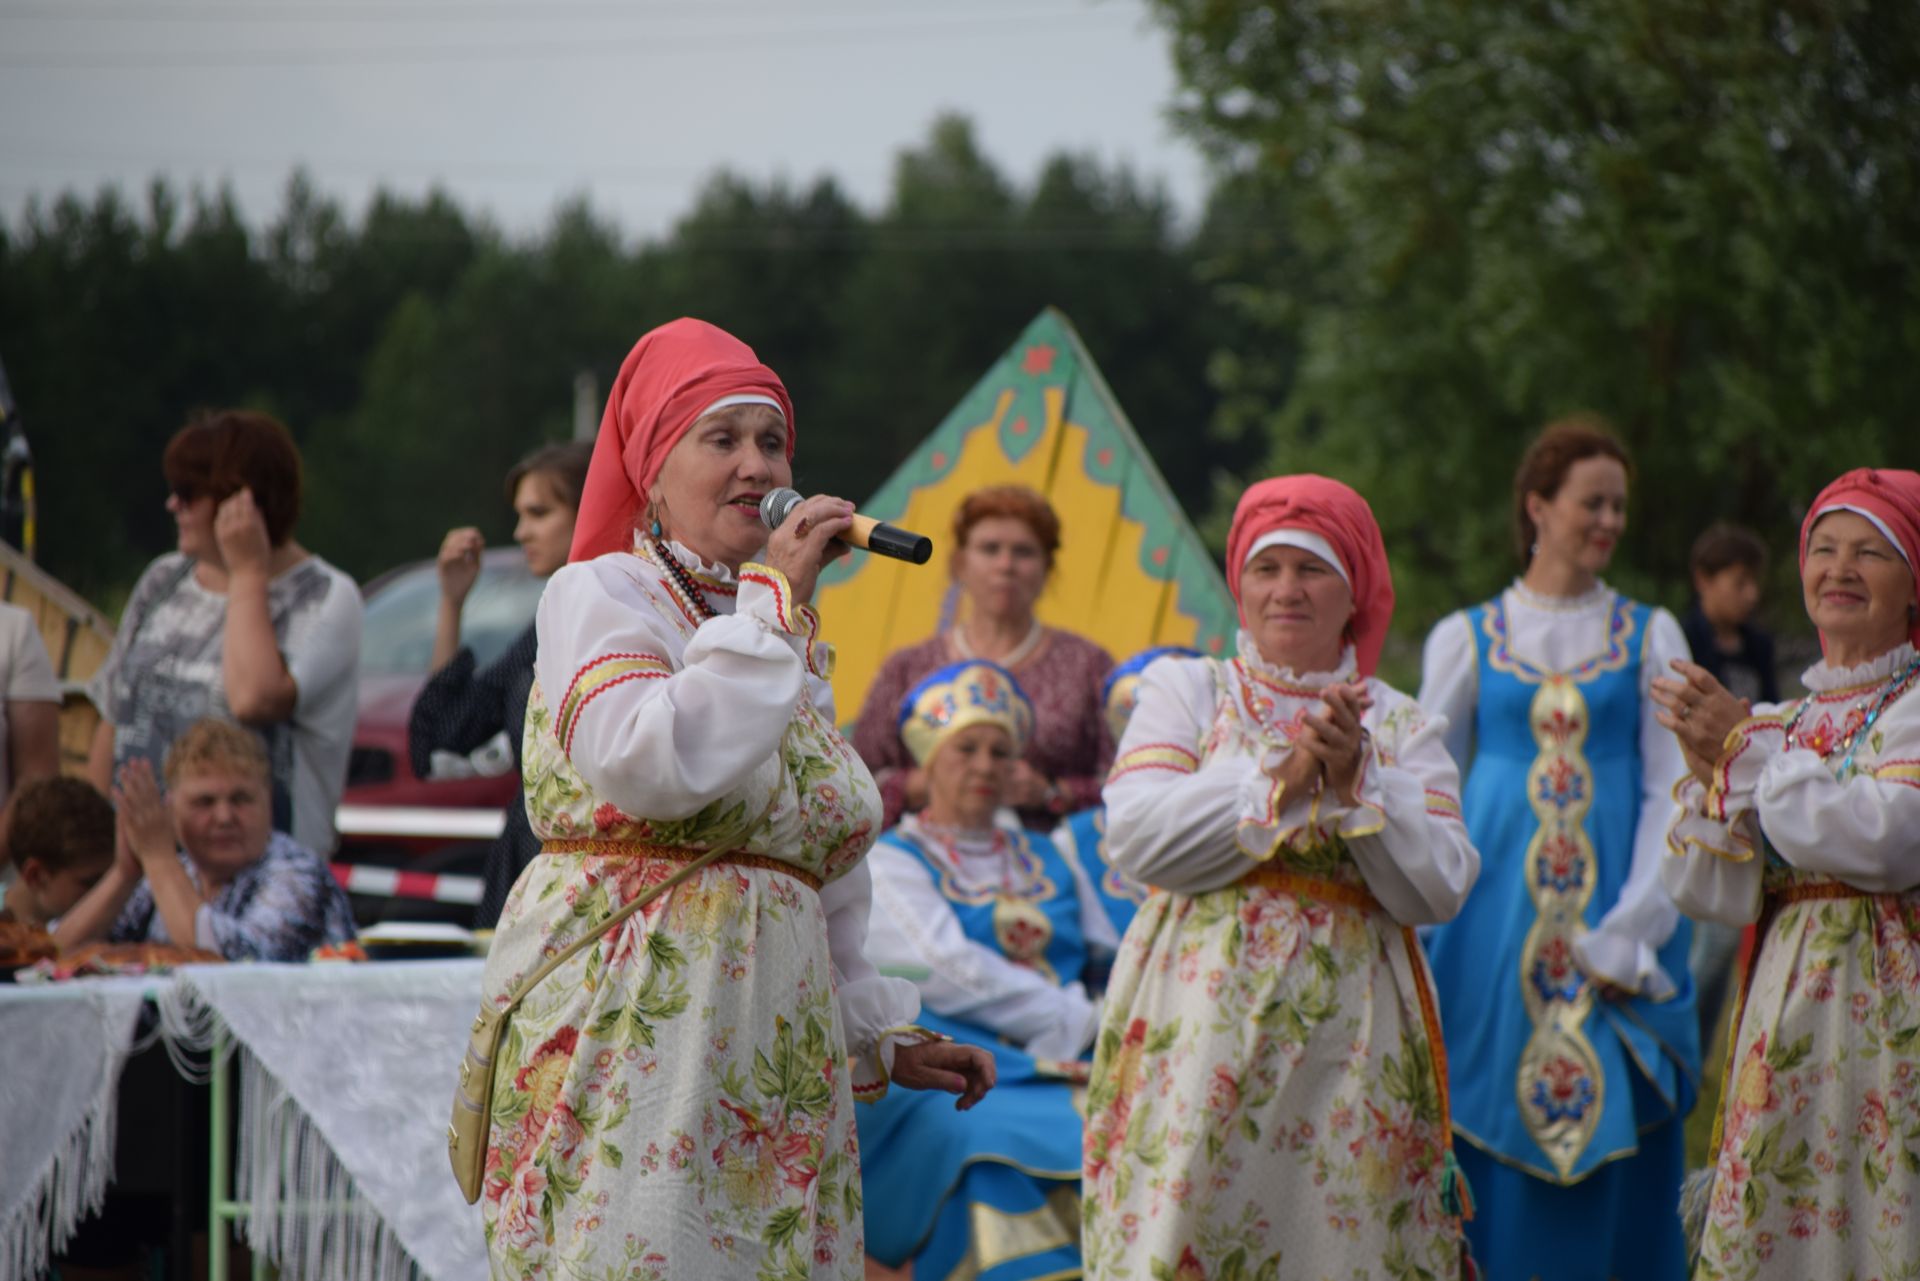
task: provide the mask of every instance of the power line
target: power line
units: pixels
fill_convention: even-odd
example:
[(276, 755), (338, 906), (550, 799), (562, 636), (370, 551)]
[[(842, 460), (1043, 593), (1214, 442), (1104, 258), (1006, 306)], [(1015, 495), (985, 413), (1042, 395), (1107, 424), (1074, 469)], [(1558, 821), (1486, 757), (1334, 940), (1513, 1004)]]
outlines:
[(884, 44), (935, 37), (1007, 39), (1010, 22), (1021, 36), (1040, 30), (1085, 28), (1085, 9), (1022, 12), (1017, 19), (971, 13), (926, 15), (904, 22), (897, 17), (858, 22), (693, 31), (618, 39), (587, 35), (561, 40), (520, 40), (500, 44), (449, 46), (443, 39), (421, 44), (322, 48), (302, 46), (210, 50), (201, 48), (107, 52), (11, 52), (0, 56), (0, 68), (44, 70), (143, 70), (242, 67), (405, 64), (416, 65), (620, 58), (706, 48), (785, 47), (814, 44)]
[[(679, 0), (551, 0), (547, 3), (529, 3), (524, 0), (450, 0), (444, 3), (396, 1), (392, 3), (266, 4), (235, 2), (125, 4), (0, 0), (0, 18), (69, 22), (187, 23), (214, 22), (243, 24), (316, 23), (442, 22), (450, 19), (536, 22), (613, 21), (659, 22), (662, 18), (722, 16), (731, 21), (760, 14), (791, 17), (794, 9), (790, 4), (765, 4), (752, 0), (704, 0), (696, 13)], [(842, 5), (832, 9), (809, 7), (811, 16), (901, 16), (899, 5), (890, 0)], [(976, 15), (998, 4), (1005, 14), (1020, 15), (1027, 7), (1018, 0), (973, 0), (968, 10)], [(1090, 3), (1080, 7), (1091, 13), (1097, 6)]]
[[(0, 2), (0, 19), (61, 22), (168, 23), (234, 23), (244, 25), (307, 23), (318, 25), (500, 20), (543, 23), (598, 21), (656, 23), (665, 18), (721, 16), (732, 21), (760, 15), (792, 16), (792, 5), (704, 0), (696, 16), (681, 0), (553, 0), (535, 5), (521, 0), (450, 0), (446, 3), (355, 3), (350, 0), (326, 4), (191, 3), (87, 4), (69, 0), (26, 0), (18, 3)], [(878, 0), (874, 3), (809, 9), (812, 16), (900, 16), (896, 0)], [(1024, 16), (1029, 7), (1020, 0), (970, 0), (969, 14), (993, 20)], [(1090, 15), (1103, 6), (1090, 3), (1080, 7)], [(997, 4), (1000, 14), (987, 12)]]

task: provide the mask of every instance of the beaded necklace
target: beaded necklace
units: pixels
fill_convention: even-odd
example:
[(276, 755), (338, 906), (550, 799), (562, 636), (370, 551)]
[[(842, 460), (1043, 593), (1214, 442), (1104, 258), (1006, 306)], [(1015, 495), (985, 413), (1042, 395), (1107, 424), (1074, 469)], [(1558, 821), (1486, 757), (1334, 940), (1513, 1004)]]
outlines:
[(669, 592), (679, 605), (697, 625), (715, 617), (716, 613), (707, 603), (702, 592), (687, 570), (657, 537), (648, 536), (643, 545), (645, 557), (663, 572)]
[[(1022, 898), (1034, 880), (1033, 869), (1021, 865), (1021, 884), (1016, 888), (1014, 877), (1016, 863), (1024, 863), (1018, 851), (1014, 850), (1006, 832), (996, 827), (992, 833), (992, 851), (999, 863), (1001, 884), (998, 897), (1008, 899)], [(934, 824), (920, 817), (916, 822), (921, 833), (952, 869), (956, 879), (965, 866), (960, 849), (961, 830)], [(978, 890), (962, 891), (977, 894)]]
[[(1916, 676), (1920, 676), (1920, 657), (1916, 657), (1903, 671), (1895, 675), (1882, 687), (1866, 715), (1833, 750), (1845, 749), (1846, 754), (1835, 776), (1843, 778), (1849, 776), (1859, 738), (1875, 724), (1882, 711), (1914, 684)], [(1798, 745), (1796, 731), (1805, 712), (1816, 700), (1811, 695), (1801, 701), (1786, 727), (1786, 745), (1790, 750)]]
[[(1044, 626), (1035, 618), (1026, 637), (1007, 653), (994, 661), (1004, 668), (1013, 669), (1033, 653), (1044, 637)], [(964, 660), (979, 657), (966, 637), (964, 624), (956, 624), (951, 633), (954, 648)]]

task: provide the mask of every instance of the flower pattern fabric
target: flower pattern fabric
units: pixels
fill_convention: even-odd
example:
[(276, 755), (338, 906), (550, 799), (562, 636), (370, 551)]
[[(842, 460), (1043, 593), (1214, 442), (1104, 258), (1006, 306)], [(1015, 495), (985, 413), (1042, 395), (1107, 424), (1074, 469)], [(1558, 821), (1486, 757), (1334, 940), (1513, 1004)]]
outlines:
[(1114, 865), (1162, 891), (1149, 894), (1128, 928), (1107, 995), (1090, 1090), (1084, 1158), (1087, 1275), (1117, 1281), (1175, 1278), (1457, 1277), (1461, 1228), (1442, 1197), (1449, 1139), (1444, 1061), (1424, 960), (1406, 924), (1450, 917), (1464, 898), (1479, 865), (1459, 818), (1457, 775), (1434, 726), (1406, 696), (1370, 679), (1369, 744), (1355, 807), (1327, 795), (1281, 796), (1261, 765), (1284, 753), (1300, 716), (1336, 674), (1300, 679), (1244, 658), (1231, 664), (1177, 658), (1149, 667), (1106, 794)]
[[(865, 768), (835, 730), (812, 611), (791, 607), (777, 574), (749, 569), (740, 581), (692, 561), (717, 618), (699, 624), (676, 607), (657, 568), (634, 556), (609, 556), (561, 571), (541, 603), (540, 679), (530, 699), (522, 759), (530, 821), (547, 845), (511, 890), (488, 966), (485, 993), (496, 1002), (542, 959), (684, 864), (619, 852), (609, 842), (735, 851), (649, 904), (535, 989), (509, 1023), (497, 1069), (483, 1205), (493, 1274), (500, 1277), (859, 1278), (863, 1272), (861, 1191), (852, 1099), (884, 1092), (889, 1030), (901, 1036), (919, 1006), (910, 982), (880, 977), (860, 955), (869, 886), (862, 859), (878, 826), (879, 800)], [(591, 683), (593, 672), (640, 655), (660, 676)], [(717, 673), (737, 714), (724, 726), (702, 704)], [(639, 766), (653, 782), (650, 795), (622, 772), (632, 753), (671, 753)], [(623, 756), (610, 747), (638, 721), (648, 729), (645, 745)], [(565, 735), (546, 688), (564, 674)]]
[(1790, 747), (1785, 728), (1800, 704), (1761, 708), (1737, 731), (1713, 788), (1691, 780), (1680, 787), (1664, 878), (1684, 910), (1732, 925), (1759, 919), (1761, 929), (1726, 1068), (1720, 1136), (1694, 1281), (1920, 1277), (1920, 893), (1920, 694), (1910, 692), (1885, 707), (1874, 726), (1858, 738), (1850, 768), (1842, 769), (1849, 728), (1861, 725), (1877, 695), (1915, 658), (1910, 644), (1863, 668), (1837, 672), (1819, 664), (1805, 676), (1810, 693)]

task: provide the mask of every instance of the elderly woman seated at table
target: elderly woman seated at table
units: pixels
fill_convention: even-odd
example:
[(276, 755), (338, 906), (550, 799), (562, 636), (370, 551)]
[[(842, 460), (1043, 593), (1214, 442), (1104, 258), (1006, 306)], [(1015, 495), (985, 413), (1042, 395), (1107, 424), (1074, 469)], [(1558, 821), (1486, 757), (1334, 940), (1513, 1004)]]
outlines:
[(94, 939), (176, 943), (218, 953), (229, 960), (300, 961), (318, 945), (352, 940), (354, 927), (347, 898), (320, 857), (271, 827), (270, 770), (266, 753), (255, 733), (209, 718), (194, 724), (172, 745), (165, 758), (166, 792), (163, 797), (145, 760), (132, 760), (122, 767), (115, 795), (120, 815), (120, 838), (112, 867), (61, 922), (55, 936), (63, 949)]
[[(866, 953), (883, 971), (913, 978), (921, 989), (923, 1026), (994, 1051), (999, 1082), (965, 1118), (928, 1096), (894, 1093), (860, 1112), (868, 1256), (895, 1267), (911, 1258), (917, 1276), (1004, 1278), (1077, 1274), (1080, 1119), (1071, 1098), (1097, 1023), (1097, 1008), (1080, 981), (1091, 951), (1110, 955), (1118, 942), (1092, 886), (1042, 835), (1022, 829), (1008, 806), (1015, 766), (1033, 723), (1032, 707), (1013, 676), (996, 664), (975, 660), (940, 668), (906, 694), (898, 730), (928, 783), (928, 806), (882, 837), (870, 857), (875, 891)], [(1016, 1226), (1022, 1231), (1004, 1240), (981, 1225)]]

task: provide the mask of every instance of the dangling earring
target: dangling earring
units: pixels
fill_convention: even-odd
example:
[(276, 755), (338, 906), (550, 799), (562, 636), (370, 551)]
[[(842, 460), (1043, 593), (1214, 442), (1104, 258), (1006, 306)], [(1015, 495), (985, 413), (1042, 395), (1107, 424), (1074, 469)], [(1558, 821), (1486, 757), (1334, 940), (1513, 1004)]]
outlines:
[(653, 538), (658, 539), (662, 536), (662, 527), (657, 517), (651, 521), (650, 528), (650, 533)]

